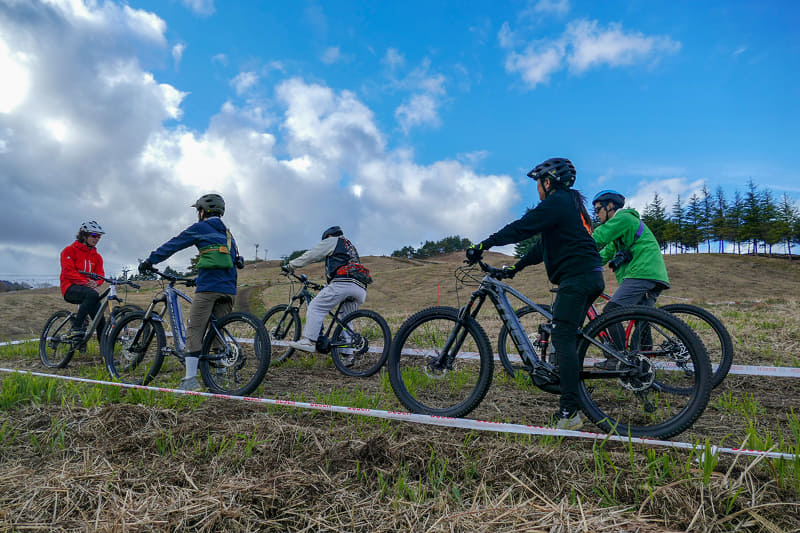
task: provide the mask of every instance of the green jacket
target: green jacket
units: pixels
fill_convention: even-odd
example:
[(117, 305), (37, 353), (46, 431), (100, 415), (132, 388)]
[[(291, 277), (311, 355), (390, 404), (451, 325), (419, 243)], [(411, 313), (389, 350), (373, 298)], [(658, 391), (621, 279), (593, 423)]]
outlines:
[(660, 281), (669, 286), (669, 282), (666, 268), (658, 242), (650, 229), (644, 224), (640, 238), (635, 239), (635, 235), (639, 229), (641, 221), (640, 216), (635, 209), (621, 209), (616, 212), (614, 216), (603, 224), (594, 229), (593, 236), (604, 264), (613, 258), (618, 251), (628, 248), (632, 252), (633, 259), (628, 263), (623, 265), (615, 271), (615, 278), (619, 284), (625, 279), (630, 278)]

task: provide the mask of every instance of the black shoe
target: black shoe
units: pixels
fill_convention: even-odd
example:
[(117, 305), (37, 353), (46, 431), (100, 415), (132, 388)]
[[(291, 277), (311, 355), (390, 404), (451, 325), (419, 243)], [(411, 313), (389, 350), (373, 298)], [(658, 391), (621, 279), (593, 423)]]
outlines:
[(613, 371), (618, 370), (619, 366), (621, 366), (619, 361), (613, 358), (606, 358), (605, 360), (595, 363), (593, 366), (594, 369), (606, 371)]
[(85, 334), (85, 330), (81, 329), (77, 329), (73, 328), (69, 332), (66, 337), (67, 340), (79, 340), (83, 338)]

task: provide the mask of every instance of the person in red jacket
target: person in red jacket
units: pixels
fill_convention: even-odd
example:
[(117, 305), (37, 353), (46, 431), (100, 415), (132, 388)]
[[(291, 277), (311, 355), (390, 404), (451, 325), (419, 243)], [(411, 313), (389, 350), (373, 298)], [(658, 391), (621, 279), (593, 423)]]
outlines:
[[(93, 317), (98, 312), (100, 297), (98, 289), (103, 280), (96, 281), (78, 271), (89, 272), (104, 276), (103, 259), (95, 248), (104, 232), (101, 226), (96, 221), (92, 220), (82, 223), (76, 236), (76, 241), (63, 250), (60, 257), (61, 267), (60, 284), (63, 297), (67, 302), (79, 305), (69, 337), (81, 337), (85, 334), (84, 323), (87, 316)], [(97, 333), (99, 341), (106, 322), (102, 317), (98, 324)]]

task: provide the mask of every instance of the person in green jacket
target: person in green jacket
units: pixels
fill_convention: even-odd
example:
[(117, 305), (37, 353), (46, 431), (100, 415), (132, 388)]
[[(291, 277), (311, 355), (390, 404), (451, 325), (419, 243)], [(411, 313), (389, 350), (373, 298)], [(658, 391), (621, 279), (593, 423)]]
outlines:
[[(604, 312), (633, 305), (643, 305), (655, 308), (656, 301), (663, 290), (669, 289), (670, 285), (664, 260), (657, 240), (652, 232), (642, 221), (638, 212), (633, 209), (624, 209), (625, 197), (615, 190), (603, 190), (595, 196), (592, 203), (600, 225), (595, 228), (592, 234), (604, 264), (608, 263), (614, 274), (618, 287), (604, 308)], [(616, 369), (616, 360), (609, 359), (594, 365), (602, 369)], [(617, 340), (619, 332), (612, 332), (612, 336)]]

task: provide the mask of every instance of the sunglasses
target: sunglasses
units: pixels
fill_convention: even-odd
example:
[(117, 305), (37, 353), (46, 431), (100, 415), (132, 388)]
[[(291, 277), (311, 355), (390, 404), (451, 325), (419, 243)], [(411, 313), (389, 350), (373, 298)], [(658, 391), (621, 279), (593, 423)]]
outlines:
[(607, 207), (605, 206), (598, 206), (600, 207), (595, 207), (594, 210), (595, 214), (600, 214), (598, 213)]
[(89, 236), (96, 238), (99, 238), (103, 235), (100, 233), (90, 233)]

